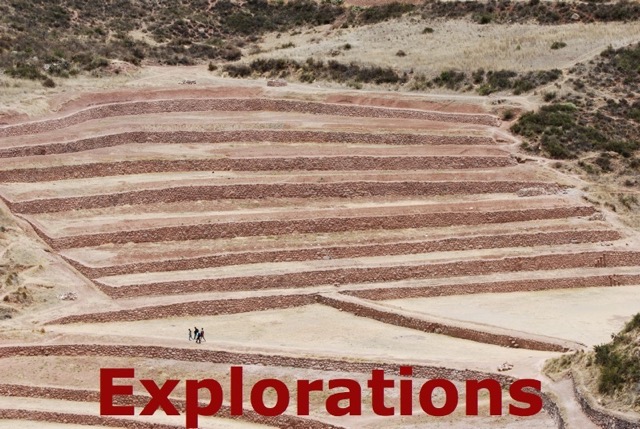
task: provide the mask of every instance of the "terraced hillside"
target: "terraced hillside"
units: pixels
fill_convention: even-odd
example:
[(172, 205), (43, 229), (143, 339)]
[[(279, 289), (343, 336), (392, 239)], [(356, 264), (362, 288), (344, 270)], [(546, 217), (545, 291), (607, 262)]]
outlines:
[[(0, 127), (0, 196), (16, 218), (78, 282), (64, 286), (79, 295), (72, 304), (57, 301), (16, 316), (1, 337), (0, 420), (43, 428), (57, 423), (123, 427), (182, 427), (182, 420), (161, 416), (127, 419), (98, 416), (98, 368), (135, 366), (138, 378), (228, 378), (229, 365), (244, 365), (247, 379), (277, 378), (294, 387), (296, 379), (348, 377), (364, 381), (373, 367), (398, 375), (399, 365), (413, 365), (415, 380), (438, 377), (453, 379), (462, 387), (465, 379), (492, 377), (506, 384), (516, 377), (539, 377), (543, 359), (597, 343), (637, 309), (640, 278), (640, 250), (634, 236), (585, 202), (574, 178), (561, 176), (537, 161), (525, 162), (512, 154), (516, 143), (502, 130), (500, 120), (476, 105), (411, 98), (353, 97), (332, 93), (296, 93), (286, 88), (229, 88), (207, 90), (126, 92), (81, 97), (53, 117)], [(489, 416), (485, 397), (478, 417), (465, 417), (463, 409), (443, 419), (424, 415), (377, 417), (365, 408), (363, 417), (334, 418), (324, 411), (322, 394), (312, 394), (310, 416), (296, 416), (295, 402), (281, 417), (266, 418), (248, 410), (241, 416), (231, 416), (228, 406), (216, 418), (201, 418), (202, 427), (391, 428), (429, 423), (452, 427), (506, 427), (513, 428), (596, 427), (577, 406), (567, 386), (545, 380), (545, 409), (535, 417)], [(199, 345), (187, 340), (187, 329), (195, 325), (207, 329), (207, 341)], [(598, 312), (567, 311), (574, 302), (598, 304)], [(516, 365), (511, 373), (498, 373), (496, 367), (507, 360)], [(175, 404), (183, 408), (183, 390), (176, 389)], [(35, 326), (42, 334), (26, 335)]]

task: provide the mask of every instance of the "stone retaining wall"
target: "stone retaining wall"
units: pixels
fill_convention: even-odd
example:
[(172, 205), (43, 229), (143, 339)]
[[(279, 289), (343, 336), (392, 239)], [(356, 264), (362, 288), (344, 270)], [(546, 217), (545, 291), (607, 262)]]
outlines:
[[(382, 369), (388, 374), (399, 375), (399, 366), (395, 364), (363, 361), (353, 361), (330, 359), (320, 359), (274, 355), (252, 354), (200, 349), (176, 349), (154, 346), (97, 345), (51, 345), (49, 346), (30, 346), (0, 347), (0, 358), (19, 356), (95, 356), (136, 357), (217, 363), (233, 365), (256, 365), (311, 369), (325, 371), (333, 371), (350, 372), (370, 374), (373, 369)], [(462, 382), (473, 379), (478, 380), (489, 378), (498, 380), (505, 387), (514, 382), (516, 378), (501, 374), (485, 373), (480, 371), (470, 370), (462, 370), (431, 366), (419, 365), (413, 365), (413, 378), (442, 378)], [(562, 416), (558, 414), (557, 406), (546, 394), (542, 392), (543, 408), (555, 421), (558, 428), (564, 429), (564, 422)]]
[(204, 316), (262, 311), (273, 309), (282, 309), (313, 304), (317, 301), (312, 294), (297, 295), (262, 296), (233, 299), (207, 300), (136, 308), (99, 313), (91, 313), (67, 316), (47, 322), (46, 324), (97, 323), (148, 320), (162, 318), (194, 316)]
[(0, 137), (5, 137), (46, 132), (67, 127), (91, 120), (111, 117), (176, 112), (225, 111), (239, 111), (243, 112), (262, 111), (288, 112), (349, 117), (384, 118), (412, 119), (447, 122), (498, 126), (501, 122), (497, 117), (486, 114), (467, 114), (375, 107), (334, 104), (276, 99), (256, 98), (247, 99), (241, 98), (230, 98), (212, 99), (181, 99), (150, 101), (141, 101), (117, 103), (90, 107), (76, 113), (60, 118), (0, 127)]
[(100, 177), (165, 172), (202, 171), (316, 171), (357, 170), (364, 171), (387, 170), (436, 170), (469, 169), (502, 167), (515, 165), (516, 161), (510, 156), (378, 156), (361, 155), (363, 156), (326, 156), (255, 158), (236, 158), (178, 159), (166, 160), (154, 159), (134, 161), (94, 162), (71, 165), (18, 168), (7, 170), (0, 170), (0, 182), (33, 182)]
[(22, 213), (39, 213), (133, 205), (190, 201), (207, 201), (223, 199), (297, 198), (343, 198), (389, 196), (425, 196), (501, 193), (514, 193), (524, 188), (535, 187), (554, 193), (559, 189), (556, 184), (539, 182), (495, 181), (398, 181), (356, 181), (313, 183), (262, 183), (222, 185), (197, 185), (169, 187), (161, 189), (150, 189), (86, 196), (38, 199), (20, 202), (8, 202), (10, 209)]
[[(80, 402), (100, 402), (100, 396), (98, 391), (15, 385), (0, 385), (0, 396), (53, 399)], [(341, 427), (321, 422), (308, 418), (304, 418), (291, 415), (283, 415), (272, 417), (266, 417), (245, 408), (242, 416), (231, 415), (230, 406), (223, 405), (217, 413), (216, 417), (236, 420), (282, 428), (329, 429), (340, 429)], [(184, 426), (163, 425), (125, 420), (125, 424), (110, 424), (106, 426), (113, 426), (140, 429), (160, 429), (169, 428), (184, 429)], [(129, 397), (115, 396), (113, 401), (114, 405), (133, 405), (141, 408), (145, 406), (149, 400), (149, 396), (133, 395)], [(68, 423), (73, 423), (89, 425), (95, 425), (94, 420), (90, 422), (85, 418), (95, 416), (65, 414), (64, 417)], [(186, 409), (186, 401), (171, 398), (171, 403), (183, 414)], [(110, 423), (114, 420), (118, 422), (122, 420), (108, 417), (98, 417)], [(33, 420), (29, 415), (23, 419)], [(61, 421), (47, 419), (46, 421)], [(0, 410), (0, 416), (2, 416), (2, 410)]]
[(387, 288), (364, 289), (341, 292), (347, 295), (370, 300), (387, 300), (428, 297), (489, 293), (508, 293), (513, 292), (596, 287), (609, 287), (629, 285), (640, 285), (640, 273), (631, 275), (602, 275), (565, 278), (558, 278), (523, 280), (511, 280), (494, 282), (451, 284), (432, 286), (401, 287)]
[(489, 136), (439, 135), (404, 133), (391, 133), (385, 134), (344, 132), (305, 131), (287, 130), (231, 130), (225, 131), (200, 132), (196, 131), (177, 131), (173, 132), (137, 131), (118, 133), (101, 136), (62, 142), (52, 142), (0, 149), (0, 158), (55, 154), (77, 152), (134, 143), (212, 143), (235, 142), (314, 143), (374, 144), (389, 145), (495, 145), (495, 140)]
[[(99, 323), (146, 320), (194, 315), (207, 315), (232, 314), (280, 308), (288, 308), (308, 305), (317, 302), (314, 294), (304, 294), (302, 295), (285, 295), (202, 301), (143, 307), (99, 313), (90, 313), (67, 316), (47, 322), (46, 324)], [(406, 288), (382, 288), (347, 291), (342, 291), (341, 294), (372, 300), (384, 300), (483, 293), (503, 293), (555, 289), (631, 285), (640, 285), (640, 275), (617, 275), (613, 276), (589, 276), (578, 278), (561, 278), (462, 284)], [(611, 277), (616, 278), (616, 284), (611, 284)]]
[(104, 282), (96, 280), (96, 285), (113, 298), (127, 298), (150, 295), (181, 294), (199, 292), (254, 290), (296, 288), (333, 284), (379, 283), (410, 279), (438, 278), (485, 275), (497, 273), (529, 271), (542, 271), (596, 266), (602, 255), (606, 256), (608, 267), (640, 266), (640, 252), (583, 252), (567, 254), (553, 254), (485, 260), (476, 260), (441, 263), (424, 263), (412, 265), (403, 265), (361, 268), (357, 267), (339, 268), (278, 274), (160, 282), (127, 285), (113, 288)]
[[(162, 359), (220, 364), (239, 365), (254, 365), (299, 368), (326, 371), (350, 372), (370, 374), (373, 369), (383, 369), (388, 374), (399, 375), (399, 365), (381, 362), (367, 361), (361, 359), (347, 360), (299, 357), (283, 355), (271, 355), (248, 353), (241, 353), (218, 350), (191, 348), (173, 348), (145, 345), (109, 345), (87, 344), (71, 344), (67, 345), (21, 346), (6, 346), (0, 347), (0, 358), (4, 358), (20, 356), (96, 356)], [(456, 381), (464, 381), (470, 379), (479, 380), (487, 378), (497, 379), (504, 387), (516, 380), (512, 377), (501, 374), (493, 374), (472, 370), (464, 370), (433, 366), (419, 365), (413, 365), (413, 378), (445, 378)]]
[(227, 252), (207, 256), (184, 258), (177, 255), (175, 259), (166, 259), (149, 262), (143, 262), (101, 267), (87, 266), (69, 258), (65, 258), (72, 266), (89, 278), (145, 272), (157, 272), (187, 270), (213, 267), (271, 262), (281, 262), (326, 259), (337, 259), (376, 256), (425, 253), (475, 249), (521, 247), (614, 241), (621, 238), (620, 232), (612, 230), (586, 230), (582, 231), (568, 231), (542, 232), (526, 234), (509, 234), (448, 238), (439, 240), (342, 246), (326, 246), (310, 248), (264, 250), (260, 251)]
[(389, 311), (385, 311), (356, 303), (321, 295), (317, 295), (317, 299), (319, 303), (344, 311), (351, 313), (359, 317), (364, 317), (379, 321), (384, 323), (408, 328), (430, 333), (435, 333), (468, 340), (507, 347), (523, 348), (532, 350), (564, 352), (571, 350), (570, 348), (558, 343), (534, 340), (512, 335), (500, 334), (441, 323), (418, 319)]
[(579, 386), (579, 382), (572, 376), (573, 387), (575, 396), (583, 411), (592, 422), (601, 428), (606, 429), (636, 429), (640, 428), (640, 419), (634, 421), (627, 419), (608, 413), (604, 410), (592, 405), (591, 402), (585, 395)]
[(90, 426), (101, 426), (130, 429), (184, 429), (184, 426), (148, 423), (119, 418), (65, 413), (30, 410), (6, 409), (0, 409), (0, 420), (14, 420), (37, 421), (65, 424), (72, 424)]
[[(109, 243), (122, 244), (132, 242), (141, 243), (171, 241), (178, 241), (264, 235), (282, 235), (298, 233), (342, 232), (349, 231), (417, 228), (462, 225), (490, 224), (525, 221), (540, 219), (554, 219), (579, 216), (588, 216), (597, 211), (591, 206), (573, 206), (567, 207), (496, 211), (488, 212), (442, 212), (400, 215), (314, 218), (300, 219), (243, 221), (177, 226), (169, 226), (127, 231), (122, 231), (51, 238), (34, 224), (34, 228), (43, 240), (56, 249), (93, 246)], [(311, 211), (307, 216), (314, 216)]]

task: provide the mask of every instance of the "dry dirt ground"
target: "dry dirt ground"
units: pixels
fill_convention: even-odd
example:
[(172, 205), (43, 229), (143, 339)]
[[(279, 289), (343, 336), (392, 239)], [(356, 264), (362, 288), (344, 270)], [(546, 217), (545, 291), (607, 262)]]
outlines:
[[(402, 71), (412, 71), (432, 76), (451, 68), (467, 71), (483, 68), (487, 70), (499, 70), (503, 69), (524, 72), (533, 70), (564, 69), (578, 62), (588, 60), (610, 46), (616, 48), (640, 41), (640, 24), (636, 22), (626, 23), (577, 23), (550, 26), (533, 24), (482, 25), (465, 20), (438, 20), (432, 21), (410, 16), (371, 25), (345, 29), (328, 26), (313, 28), (303, 32), (270, 34), (256, 47), (247, 47), (246, 52), (254, 54), (247, 57), (245, 61), (257, 58), (290, 58), (303, 62), (309, 57), (319, 60), (333, 59), (342, 63), (352, 62), (387, 66)], [(561, 40), (568, 45), (562, 49), (551, 49), (551, 44)], [(433, 33), (422, 33), (426, 27), (433, 28)], [(404, 51), (405, 56), (395, 55), (399, 51)]]
[[(396, 380), (398, 365), (414, 365), (415, 384), (437, 375), (459, 382), (469, 377), (541, 378), (550, 406), (526, 420), (507, 415), (506, 391), (502, 417), (488, 416), (487, 397), (481, 398), (480, 417), (466, 417), (462, 408), (442, 419), (417, 412), (412, 416), (375, 417), (366, 405), (361, 417), (338, 418), (328, 415), (322, 406), (328, 392), (311, 397), (311, 416), (297, 421), (294, 400), (281, 420), (263, 419), (249, 412), (239, 419), (230, 419), (226, 408), (218, 417), (202, 418), (200, 427), (499, 428), (556, 428), (559, 415), (571, 429), (596, 427), (581, 411), (567, 382), (551, 382), (540, 373), (545, 359), (601, 342), (639, 308), (640, 250), (636, 232), (624, 226), (614, 214), (597, 209), (584, 200), (583, 181), (552, 169), (543, 161), (517, 155), (517, 144), (485, 98), (346, 91), (297, 85), (271, 89), (261, 82), (240, 82), (212, 77), (202, 68), (148, 69), (122, 81), (124, 87), (114, 91), (115, 81), (104, 81), (104, 91), (86, 91), (93, 83), (84, 81), (43, 93), (30, 105), (24, 100), (7, 100), (5, 126), (0, 127), (1, 264), (5, 296), (0, 336), (0, 427), (74, 428), (71, 424), (102, 427), (120, 423), (97, 416), (98, 368), (131, 366), (154, 380), (213, 377), (226, 382), (230, 365), (245, 366), (247, 382), (269, 377), (281, 379), (293, 388), (296, 379), (347, 377), (364, 383), (372, 367), (386, 368)], [(187, 328), (205, 327), (207, 342), (196, 344), (187, 340)], [(183, 426), (183, 418), (158, 416), (140, 422)], [(507, 360), (514, 368), (498, 374), (497, 367)], [(388, 403), (397, 401), (398, 390), (389, 389)], [(196, 86), (178, 85), (182, 79), (196, 79)], [(77, 300), (59, 299), (71, 291)]]

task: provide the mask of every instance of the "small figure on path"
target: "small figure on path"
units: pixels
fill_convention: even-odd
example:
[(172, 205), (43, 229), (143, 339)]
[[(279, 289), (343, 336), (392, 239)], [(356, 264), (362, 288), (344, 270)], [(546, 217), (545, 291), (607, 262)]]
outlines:
[(206, 343), (206, 340), (204, 336), (204, 328), (201, 328), (200, 333), (200, 339), (205, 341)]
[(199, 343), (199, 331), (197, 327), (194, 327), (194, 330), (193, 337), (196, 343)]
[(188, 332), (189, 330), (188, 334), (189, 332), (189, 341), (191, 341), (193, 337), (192, 335), (192, 331), (189, 327)]

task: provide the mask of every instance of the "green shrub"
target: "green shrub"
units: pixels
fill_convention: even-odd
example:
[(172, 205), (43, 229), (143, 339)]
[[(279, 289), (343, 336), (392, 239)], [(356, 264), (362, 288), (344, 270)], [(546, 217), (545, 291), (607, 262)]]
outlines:
[(45, 78), (45, 76), (36, 65), (28, 63), (17, 63), (15, 66), (7, 68), (5, 71), (5, 73), (14, 78), (37, 80)]
[(640, 329), (640, 313), (636, 313), (632, 318), (625, 326), (622, 331), (623, 334), (631, 332), (631, 331)]
[(502, 114), (502, 119), (506, 121), (508, 121), (512, 120), (515, 116), (515, 114), (512, 109), (506, 109)]
[(564, 42), (560, 41), (556, 41), (552, 43), (551, 48), (552, 50), (556, 50), (561, 49), (567, 46), (568, 45)]
[(484, 25), (491, 23), (493, 19), (493, 15), (489, 13), (483, 13), (476, 17), (476, 20), (479, 24)]
[(223, 67), (223, 71), (228, 73), (230, 77), (235, 78), (242, 77), (246, 77), (250, 76), (252, 72), (251, 68), (247, 65), (243, 64), (228, 64)]
[(599, 366), (600, 374), (598, 381), (598, 389), (601, 394), (611, 394), (615, 392), (623, 386), (630, 386), (640, 381), (640, 360), (634, 356), (633, 338), (632, 333), (637, 334), (640, 327), (640, 312), (630, 320), (619, 334), (613, 336), (612, 342), (594, 346), (595, 356), (595, 363)]
[(437, 77), (433, 81), (436, 85), (445, 87), (451, 89), (458, 89), (464, 81), (466, 76), (464, 72), (459, 71), (452, 69), (441, 72), (442, 73)]
[(611, 161), (611, 157), (606, 153), (602, 153), (595, 159), (594, 163), (601, 168), (603, 172), (608, 172), (612, 171)]
[(42, 82), (42, 85), (47, 88), (54, 88), (56, 85), (54, 81), (50, 77), (46, 77)]
[(384, 21), (395, 18), (399, 18), (406, 13), (415, 9), (414, 5), (406, 3), (394, 2), (379, 6), (372, 6), (365, 9), (358, 15), (357, 22), (364, 24), (371, 24)]

